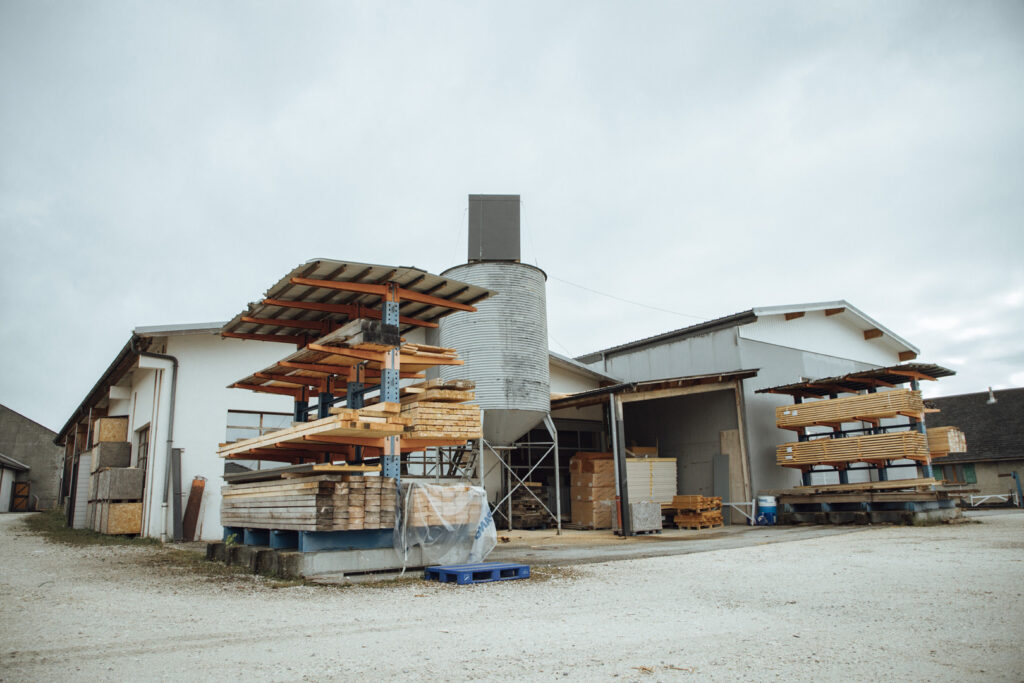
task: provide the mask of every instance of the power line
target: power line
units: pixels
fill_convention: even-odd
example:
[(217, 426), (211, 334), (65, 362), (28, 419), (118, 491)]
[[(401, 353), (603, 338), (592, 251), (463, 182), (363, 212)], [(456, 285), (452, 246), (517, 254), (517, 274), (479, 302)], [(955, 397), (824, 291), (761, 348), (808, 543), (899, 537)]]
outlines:
[(699, 316), (661, 308), (630, 300), (600, 291), (550, 275), (548, 276), (552, 279), (589, 292), (634, 305), (670, 314), (701, 320), (707, 320), (708, 316)]

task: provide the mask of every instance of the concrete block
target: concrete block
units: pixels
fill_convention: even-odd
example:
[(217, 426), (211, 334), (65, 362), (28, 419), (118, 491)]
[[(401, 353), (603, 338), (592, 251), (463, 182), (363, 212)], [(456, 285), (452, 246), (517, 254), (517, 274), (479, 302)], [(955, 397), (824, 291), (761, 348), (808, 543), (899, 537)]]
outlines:
[(142, 496), (144, 483), (144, 471), (138, 468), (113, 468), (98, 472), (99, 479), (96, 496), (97, 500), (140, 500)]
[(211, 561), (222, 562), (226, 562), (227, 558), (226, 544), (222, 542), (215, 542), (211, 543), (208, 543), (206, 549), (206, 559)]
[(131, 443), (111, 441), (98, 443), (92, 450), (91, 473), (104, 468), (125, 468), (130, 465), (131, 457)]

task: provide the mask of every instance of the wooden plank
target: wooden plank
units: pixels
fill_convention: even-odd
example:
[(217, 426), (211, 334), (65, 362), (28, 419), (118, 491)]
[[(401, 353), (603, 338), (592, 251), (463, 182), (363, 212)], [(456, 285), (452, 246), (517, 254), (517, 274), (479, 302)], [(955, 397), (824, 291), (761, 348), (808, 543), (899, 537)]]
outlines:
[(783, 466), (792, 467), (796, 466), (864, 461), (884, 461), (907, 459), (928, 461), (929, 455), (926, 436), (915, 431), (904, 431), (885, 434), (833, 439), (823, 438), (810, 441), (781, 444), (777, 448), (776, 464)]
[(830, 399), (816, 400), (802, 403), (776, 407), (776, 423), (778, 427), (789, 429), (824, 425), (833, 426), (848, 422), (892, 418), (902, 415), (912, 415), (918, 418), (923, 414), (924, 408), (921, 392), (908, 389), (895, 389), (895, 390)]

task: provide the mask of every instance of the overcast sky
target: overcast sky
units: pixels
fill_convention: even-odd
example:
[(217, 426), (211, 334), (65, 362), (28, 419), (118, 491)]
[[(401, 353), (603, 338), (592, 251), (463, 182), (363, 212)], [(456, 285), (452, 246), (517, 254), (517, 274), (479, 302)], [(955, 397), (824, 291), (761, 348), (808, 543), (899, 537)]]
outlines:
[(757, 306), (846, 299), (922, 349), (920, 360), (945, 364), (959, 373), (929, 390), (934, 396), (1024, 384), (1024, 2), (756, 2), (392, 3), (370, 2), (55, 2), (3, 0), (0, 4), (0, 232), (3, 249), (0, 402), (57, 430), (138, 325), (227, 320), (291, 268), (314, 257), (418, 266), (435, 273), (466, 260), (466, 196), (471, 193), (522, 194), (523, 258), (547, 270), (550, 347), (573, 356)]

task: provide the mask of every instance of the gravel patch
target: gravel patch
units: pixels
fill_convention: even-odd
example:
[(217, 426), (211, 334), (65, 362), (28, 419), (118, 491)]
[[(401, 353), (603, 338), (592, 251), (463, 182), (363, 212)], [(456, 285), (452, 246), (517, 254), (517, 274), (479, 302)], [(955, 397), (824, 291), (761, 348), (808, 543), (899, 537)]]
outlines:
[(1019, 621), (1024, 603), (1024, 514), (986, 516), (973, 524), (920, 527), (876, 527), (842, 535), (684, 555), (583, 565), (546, 572), (544, 581), (514, 581), (463, 587), (405, 580), (382, 586), (282, 586), (254, 576), (209, 576), (146, 561), (157, 550), (141, 547), (55, 545), (25, 530), (18, 515), (0, 515), (0, 680), (95, 680), (125, 677), (142, 680), (322, 680), (326, 679), (535, 680), (930, 680), (1024, 680)]

